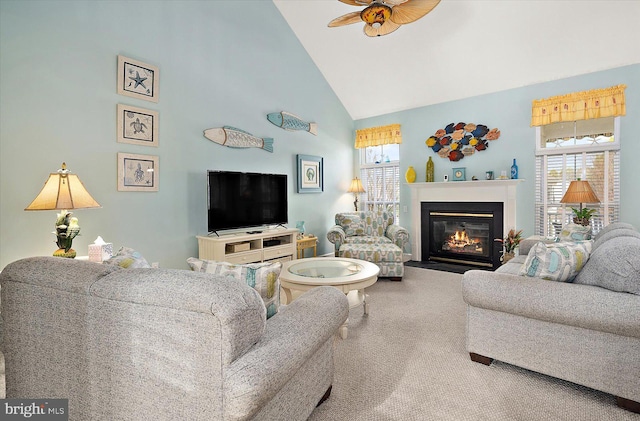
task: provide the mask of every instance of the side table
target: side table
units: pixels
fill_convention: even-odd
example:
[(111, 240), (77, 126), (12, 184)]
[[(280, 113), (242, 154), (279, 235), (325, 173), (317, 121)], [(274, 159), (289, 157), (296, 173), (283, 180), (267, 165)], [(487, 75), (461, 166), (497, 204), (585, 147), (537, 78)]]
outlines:
[(296, 239), (297, 258), (300, 259), (304, 258), (304, 250), (309, 248), (313, 248), (313, 257), (316, 257), (317, 253), (317, 237), (313, 236), (303, 236), (302, 238)]

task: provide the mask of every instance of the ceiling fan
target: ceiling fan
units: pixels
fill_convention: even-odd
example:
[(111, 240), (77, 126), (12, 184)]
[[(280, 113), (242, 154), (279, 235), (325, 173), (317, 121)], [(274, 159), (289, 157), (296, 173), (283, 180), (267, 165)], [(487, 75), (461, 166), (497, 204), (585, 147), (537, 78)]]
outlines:
[(364, 33), (368, 36), (372, 37), (386, 35), (396, 30), (402, 25), (413, 22), (421, 18), (432, 10), (441, 0), (339, 0), (340, 2), (355, 6), (368, 6), (361, 11), (349, 13), (332, 20), (328, 25), (330, 27), (336, 27), (356, 23), (363, 21), (365, 24), (364, 29)]

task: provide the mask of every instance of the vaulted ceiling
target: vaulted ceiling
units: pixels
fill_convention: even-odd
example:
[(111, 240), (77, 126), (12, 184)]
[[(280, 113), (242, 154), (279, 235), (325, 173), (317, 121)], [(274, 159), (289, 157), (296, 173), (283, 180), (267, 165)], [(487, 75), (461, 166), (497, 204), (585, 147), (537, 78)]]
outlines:
[(363, 22), (331, 29), (327, 26), (328, 22), (341, 15), (363, 9), (333, 0), (272, 0), (277, 7), (351, 116), (358, 119), (559, 79), (640, 62), (640, 0), (442, 0), (433, 11), (414, 23), (404, 25), (389, 35), (373, 38), (363, 35)]

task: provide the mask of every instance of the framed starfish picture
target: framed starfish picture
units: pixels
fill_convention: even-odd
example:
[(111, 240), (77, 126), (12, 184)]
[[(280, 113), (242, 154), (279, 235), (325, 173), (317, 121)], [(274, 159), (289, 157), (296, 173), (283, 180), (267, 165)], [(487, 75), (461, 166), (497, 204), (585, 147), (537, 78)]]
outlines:
[(118, 65), (117, 88), (118, 95), (119, 94), (158, 103), (159, 85), (159, 68), (118, 54)]
[(158, 135), (159, 113), (155, 111), (144, 109), (123, 104), (117, 104), (117, 142), (157, 147), (159, 142)]

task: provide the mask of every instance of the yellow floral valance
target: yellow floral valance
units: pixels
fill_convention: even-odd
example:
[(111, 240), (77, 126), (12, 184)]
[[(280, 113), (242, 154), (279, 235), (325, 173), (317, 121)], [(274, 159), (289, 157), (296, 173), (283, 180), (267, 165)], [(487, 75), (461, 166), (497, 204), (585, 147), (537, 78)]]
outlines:
[(573, 93), (539, 100), (532, 101), (532, 111), (531, 126), (538, 126), (567, 121), (574, 121), (606, 117), (626, 115), (624, 90), (627, 85), (619, 85), (612, 87)]
[(402, 144), (402, 138), (400, 128), (400, 124), (393, 124), (391, 125), (356, 130), (355, 148), (359, 149), (371, 146), (375, 146), (387, 144)]

